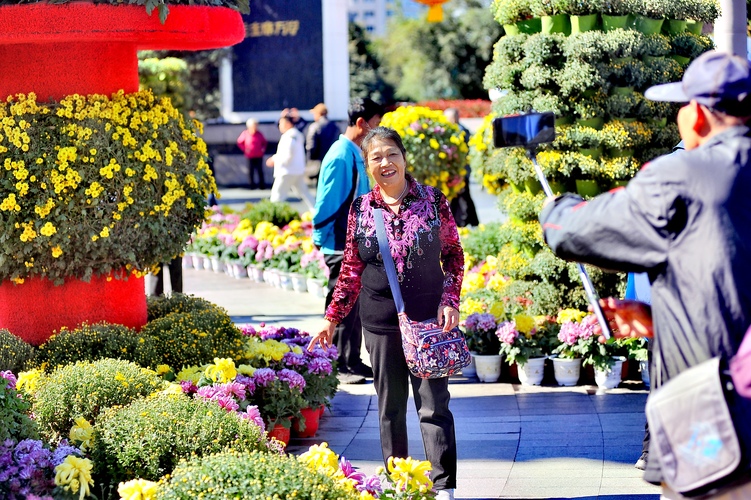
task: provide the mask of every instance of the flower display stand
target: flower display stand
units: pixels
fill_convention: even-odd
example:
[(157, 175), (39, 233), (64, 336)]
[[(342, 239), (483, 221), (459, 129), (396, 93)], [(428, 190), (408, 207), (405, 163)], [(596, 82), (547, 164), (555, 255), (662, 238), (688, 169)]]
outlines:
[(544, 375), (544, 370), (546, 357), (539, 357), (537, 358), (530, 358), (522, 366), (517, 363), (518, 367), (518, 377), (522, 385), (541, 385)]
[(551, 360), (553, 361), (554, 373), (556, 382), (561, 386), (576, 386), (579, 380), (581, 371), (582, 359), (580, 358), (568, 359), (555, 357)]
[(318, 431), (319, 425), (320, 413), (318, 408), (315, 409), (311, 408), (304, 408), (300, 410), (305, 422), (303, 427), (299, 419), (293, 419), (291, 430), (293, 435), (297, 437), (304, 438), (314, 437)]
[(475, 362), (475, 367), (477, 376), (480, 381), (488, 383), (497, 382), (501, 374), (502, 360), (502, 356), (500, 355), (471, 355)]
[[(137, 50), (145, 49), (170, 49), (193, 50), (216, 48), (234, 44), (244, 40), (245, 30), (240, 13), (225, 7), (172, 5), (165, 23), (161, 23), (156, 11), (149, 17), (143, 5), (106, 5), (83, 2), (56, 4), (41, 3), (0, 6), (0, 94), (1, 99), (13, 94), (34, 92), (41, 104), (51, 99), (60, 100), (68, 95), (111, 94), (122, 90), (126, 93), (137, 92), (139, 87)], [(0, 325), (31, 344), (39, 345), (61, 326), (74, 327), (83, 322), (107, 321), (137, 328), (147, 323), (144, 279), (126, 275), (127, 281), (94, 275), (89, 283), (72, 277), (59, 287), (43, 277), (26, 278), (20, 286), (10, 282), (0, 283)]]
[(290, 277), (292, 285), (293, 290), (298, 293), (303, 293), (307, 292), (307, 285), (306, 278), (303, 274), (299, 273), (290, 273)]

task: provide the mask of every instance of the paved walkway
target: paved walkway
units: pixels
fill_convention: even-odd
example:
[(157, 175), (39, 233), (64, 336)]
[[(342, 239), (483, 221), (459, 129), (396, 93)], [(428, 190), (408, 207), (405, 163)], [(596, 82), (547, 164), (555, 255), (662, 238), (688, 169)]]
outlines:
[[(549, 384), (538, 388), (506, 383), (481, 383), (458, 376), (451, 379), (451, 409), (455, 416), (459, 461), (457, 499), (519, 498), (584, 498), (653, 500), (659, 498), (659, 489), (641, 480), (641, 473), (632, 466), (640, 455), (645, 417), (643, 411), (647, 393), (641, 383), (631, 382), (600, 395), (593, 386), (559, 388)], [(184, 271), (184, 291), (207, 299), (225, 308), (238, 324), (267, 322), (312, 331), (322, 325), (323, 299), (254, 283), (249, 279), (237, 280), (224, 274), (188, 269)], [(373, 473), (382, 462), (379, 442), (376, 398), (372, 383), (362, 385), (341, 385), (332, 407), (322, 419), (319, 433), (312, 439), (292, 439), (288, 451), (298, 453), (315, 443), (327, 442), (334, 451), (345, 456), (366, 473)], [(410, 401), (409, 414), (410, 452), (413, 457), (425, 459), (414, 406)], [(477, 191), (472, 190), (482, 222), (499, 219), (494, 198)], [(246, 201), (256, 201), (269, 193), (224, 189), (222, 202), (241, 205)]]

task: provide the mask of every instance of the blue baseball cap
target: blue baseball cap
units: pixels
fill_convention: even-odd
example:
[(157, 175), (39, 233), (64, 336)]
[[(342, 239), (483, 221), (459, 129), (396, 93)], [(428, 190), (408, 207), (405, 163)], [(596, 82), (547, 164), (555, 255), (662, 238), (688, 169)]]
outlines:
[(644, 94), (646, 98), (654, 101), (683, 102), (695, 101), (702, 105), (732, 114), (738, 109), (733, 109), (751, 93), (751, 71), (748, 63), (745, 59), (724, 52), (710, 51), (704, 53), (692, 62), (685, 72), (682, 81), (678, 82), (658, 85), (648, 88)]

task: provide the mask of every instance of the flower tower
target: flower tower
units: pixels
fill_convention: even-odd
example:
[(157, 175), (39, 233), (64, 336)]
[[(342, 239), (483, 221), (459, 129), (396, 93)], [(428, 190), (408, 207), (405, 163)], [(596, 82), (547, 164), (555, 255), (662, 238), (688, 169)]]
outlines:
[(216, 186), (206, 163), (205, 145), (200, 138), (200, 124), (187, 123), (168, 101), (158, 101), (148, 92), (138, 92), (137, 49), (199, 50), (222, 47), (241, 42), (245, 33), (240, 13), (228, 7), (172, 5), (164, 22), (141, 6), (76, 2), (67, 4), (38, 3), (0, 6), (0, 97), (5, 101), (0, 107), (0, 216), (4, 225), (0, 255), (0, 327), (37, 346), (62, 326), (73, 328), (82, 322), (105, 321), (138, 328), (147, 321), (143, 275), (153, 266), (178, 254), (195, 226), (203, 219), (205, 195)]
[[(713, 46), (711, 40), (702, 34), (702, 24), (715, 21), (719, 8), (713, 0), (660, 1), (586, 0), (494, 0), (492, 8), (495, 19), (504, 26), (505, 34), (495, 45), (493, 61), (486, 70), (485, 88), (498, 90), (501, 96), (493, 104), (494, 117), (530, 112), (554, 112), (556, 116), (556, 141), (538, 149), (537, 159), (556, 192), (577, 192), (585, 198), (625, 185), (644, 163), (671, 150), (679, 141), (675, 119), (676, 105), (646, 101), (642, 92), (652, 85), (679, 80), (690, 61)], [(500, 202), (510, 218), (498, 229), (506, 247), (498, 258), (498, 272), (515, 280), (506, 287), (504, 299), (524, 298), (536, 314), (554, 314), (559, 307), (584, 308), (587, 303), (574, 269), (554, 257), (544, 244), (537, 219), (544, 197), (524, 148), (493, 149), (490, 116), (470, 143), (470, 166), (483, 177), (484, 184), (499, 193)], [(602, 295), (622, 295), (623, 278), (591, 269), (591, 276)]]

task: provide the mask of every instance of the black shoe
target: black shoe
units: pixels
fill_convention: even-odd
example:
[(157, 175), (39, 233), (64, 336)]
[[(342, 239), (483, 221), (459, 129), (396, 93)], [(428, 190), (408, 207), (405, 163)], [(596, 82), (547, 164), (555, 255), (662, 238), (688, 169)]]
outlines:
[(367, 365), (363, 363), (358, 364), (353, 367), (349, 367), (347, 371), (352, 374), (358, 375), (367, 378), (373, 378), (373, 373), (372, 368)]
[(641, 470), (645, 470), (647, 466), (648, 454), (648, 452), (643, 452), (639, 459), (637, 461), (635, 465), (635, 468)]
[(339, 382), (343, 384), (364, 384), (366, 380), (365, 381), (365, 377), (352, 373), (339, 373), (337, 376)]

